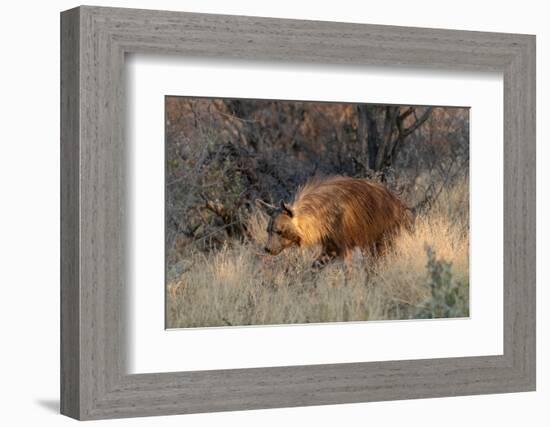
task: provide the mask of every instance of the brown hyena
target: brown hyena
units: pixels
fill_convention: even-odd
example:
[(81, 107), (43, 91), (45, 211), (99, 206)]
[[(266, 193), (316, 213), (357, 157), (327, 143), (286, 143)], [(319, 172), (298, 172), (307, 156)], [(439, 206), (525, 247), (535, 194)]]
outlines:
[(410, 211), (400, 200), (382, 185), (368, 180), (337, 176), (323, 178), (313, 178), (300, 188), (291, 204), (287, 204), (282, 201), (278, 207), (258, 201), (266, 210), (270, 217), (268, 225), (268, 240), (264, 250), (274, 256), (287, 248), (293, 246), (305, 247), (315, 245), (321, 245), (322, 251), (318, 261), (322, 262), (337, 257), (349, 259), (355, 247), (374, 255), (380, 254), (385, 247), (402, 227), (409, 229), (412, 225)]

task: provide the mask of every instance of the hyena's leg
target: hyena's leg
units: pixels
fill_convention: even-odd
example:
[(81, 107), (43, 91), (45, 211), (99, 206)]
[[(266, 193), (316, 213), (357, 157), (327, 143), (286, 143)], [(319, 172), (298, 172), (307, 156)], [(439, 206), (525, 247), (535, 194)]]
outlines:
[(323, 241), (322, 247), (322, 251), (318, 258), (313, 262), (313, 267), (317, 268), (321, 268), (325, 266), (333, 260), (338, 257), (342, 255), (341, 249), (331, 240), (326, 240), (328, 241)]
[(334, 260), (336, 256), (330, 254), (324, 253), (320, 254), (315, 260), (312, 265), (313, 268), (319, 268), (319, 269), (324, 267)]

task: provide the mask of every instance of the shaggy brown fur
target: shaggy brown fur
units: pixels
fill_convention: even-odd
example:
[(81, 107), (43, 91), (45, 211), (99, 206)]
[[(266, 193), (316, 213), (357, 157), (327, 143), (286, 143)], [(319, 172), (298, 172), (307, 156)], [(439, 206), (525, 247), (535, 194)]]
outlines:
[(364, 179), (358, 179), (340, 176), (332, 177), (312, 179), (299, 189), (290, 207), (283, 202), (279, 208), (271, 206), (268, 230), (269, 237), (265, 250), (274, 255), (293, 245), (303, 246), (322, 245), (321, 258), (343, 257), (348, 259), (355, 247), (373, 254), (380, 254), (385, 247), (402, 227), (411, 228), (411, 217), (408, 208), (394, 195), (380, 184)]

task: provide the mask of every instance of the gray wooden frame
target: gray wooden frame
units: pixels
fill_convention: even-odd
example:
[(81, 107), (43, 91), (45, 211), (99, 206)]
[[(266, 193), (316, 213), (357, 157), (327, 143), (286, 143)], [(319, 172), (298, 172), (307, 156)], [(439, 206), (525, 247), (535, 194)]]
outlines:
[[(89, 7), (84, 6), (61, 13), (61, 413), (79, 419), (92, 419), (299, 406), (475, 394), (527, 391), (535, 389), (535, 36), (475, 32), (171, 12)], [(490, 70), (504, 73), (504, 355), (494, 356), (435, 359), (127, 375), (125, 368), (125, 281), (127, 276), (125, 211), (124, 64), (126, 52), (166, 53), (198, 57), (235, 58), (352, 65), (369, 64), (444, 68), (454, 70)]]

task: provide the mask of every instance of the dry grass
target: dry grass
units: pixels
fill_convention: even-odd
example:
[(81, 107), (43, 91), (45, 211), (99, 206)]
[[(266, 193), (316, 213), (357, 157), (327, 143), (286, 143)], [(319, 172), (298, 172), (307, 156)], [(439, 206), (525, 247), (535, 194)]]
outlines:
[(466, 182), (441, 193), (436, 205), (427, 213), (416, 218), (414, 233), (402, 233), (384, 258), (376, 262), (357, 252), (349, 265), (336, 261), (320, 270), (310, 268), (316, 255), (314, 250), (289, 249), (276, 257), (266, 256), (260, 250), (266, 239), (266, 218), (258, 211), (249, 218), (248, 225), (252, 238), (249, 242), (234, 242), (208, 254), (189, 249), (184, 253), (167, 286), (168, 327), (173, 328), (243, 325), (334, 322), (415, 318), (431, 296), (430, 273), (426, 267), (428, 261), (426, 245), (432, 248), (437, 258), (451, 263), (452, 280), (467, 297), (469, 280), (468, 189)]

